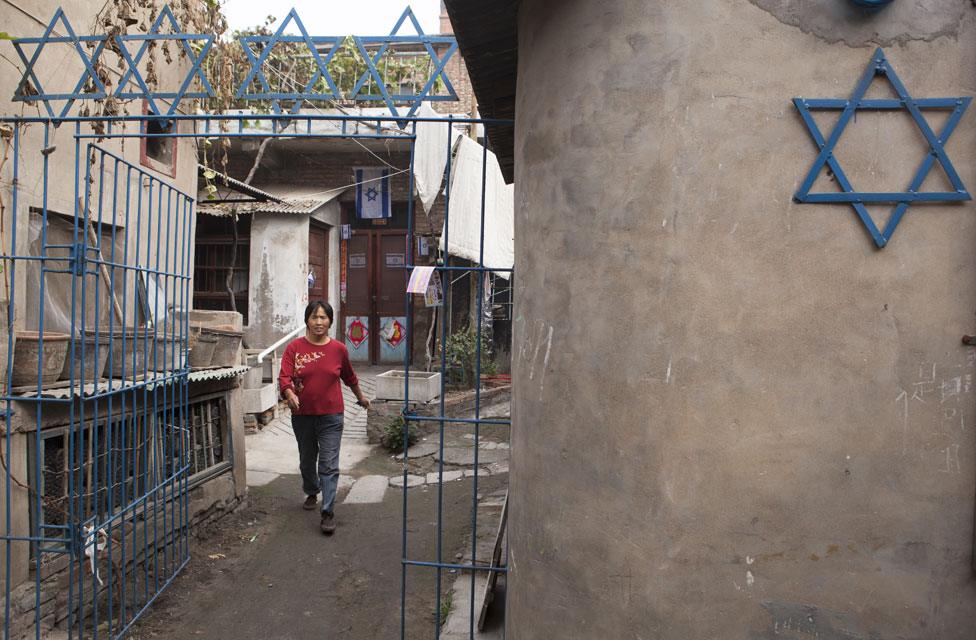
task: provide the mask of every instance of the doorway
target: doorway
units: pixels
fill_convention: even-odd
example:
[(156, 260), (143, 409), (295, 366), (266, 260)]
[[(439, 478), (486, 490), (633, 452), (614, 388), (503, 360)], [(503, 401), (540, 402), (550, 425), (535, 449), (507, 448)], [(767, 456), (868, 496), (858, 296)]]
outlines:
[(405, 314), (407, 274), (405, 267), (407, 254), (406, 249), (407, 233), (402, 230), (372, 230), (354, 229), (346, 243), (346, 296), (343, 314), (344, 339), (352, 361), (370, 364), (403, 364), (408, 348), (407, 321)]
[(323, 225), (319, 225), (312, 221), (309, 226), (308, 253), (308, 301), (329, 301), (329, 228)]

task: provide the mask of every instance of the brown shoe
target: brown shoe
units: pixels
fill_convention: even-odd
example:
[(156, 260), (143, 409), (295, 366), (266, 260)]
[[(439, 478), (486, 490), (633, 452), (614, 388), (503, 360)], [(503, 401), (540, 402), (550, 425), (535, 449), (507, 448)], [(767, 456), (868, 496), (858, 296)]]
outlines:
[(322, 512), (320, 527), (323, 534), (332, 535), (336, 528), (336, 523), (334, 515), (332, 512)]
[(307, 495), (307, 496), (302, 506), (303, 510), (312, 510), (316, 508), (317, 502), (317, 495)]

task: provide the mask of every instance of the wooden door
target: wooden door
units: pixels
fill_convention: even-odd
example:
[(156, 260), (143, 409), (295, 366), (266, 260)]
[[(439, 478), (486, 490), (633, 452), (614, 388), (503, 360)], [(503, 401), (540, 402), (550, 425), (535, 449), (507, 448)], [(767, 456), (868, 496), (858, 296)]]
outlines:
[(370, 345), (373, 329), (371, 325), (372, 310), (372, 264), (370, 252), (371, 236), (368, 232), (357, 231), (347, 240), (346, 261), (346, 299), (344, 307), (344, 339), (352, 362), (368, 363), (372, 362)]
[(328, 266), (329, 256), (329, 232), (328, 228), (318, 226), (310, 223), (309, 231), (308, 252), (309, 275), (308, 282), (308, 301), (328, 301), (329, 291), (329, 270)]
[(376, 232), (375, 238), (376, 252), (376, 298), (375, 311), (378, 329), (376, 338), (378, 362), (386, 364), (403, 364), (408, 346), (406, 307), (406, 287), (408, 278), (405, 267), (406, 263), (406, 235), (402, 232)]
[(406, 234), (402, 231), (376, 231), (354, 230), (346, 246), (346, 298), (343, 309), (344, 339), (352, 361), (366, 363), (401, 364), (407, 352), (408, 346), (406, 307)]

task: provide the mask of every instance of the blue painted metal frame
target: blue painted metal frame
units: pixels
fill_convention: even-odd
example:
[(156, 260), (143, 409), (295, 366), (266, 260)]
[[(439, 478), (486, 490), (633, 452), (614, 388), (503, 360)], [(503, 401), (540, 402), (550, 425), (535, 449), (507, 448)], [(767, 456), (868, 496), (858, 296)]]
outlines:
[(852, 0), (853, 3), (857, 5), (865, 8), (874, 9), (879, 9), (884, 7), (890, 4), (894, 0)]
[[(407, 122), (401, 118), (413, 116), (423, 101), (457, 101), (457, 94), (445, 70), (446, 64), (458, 49), (454, 36), (430, 36), (425, 33), (408, 5), (388, 36), (352, 37), (368, 67), (346, 99), (358, 102), (384, 102), (402, 129)], [(345, 36), (310, 36), (296, 10), (292, 8), (272, 35), (251, 35), (238, 38), (250, 65), (247, 76), (235, 94), (237, 99), (270, 101), (274, 114), (298, 114), (303, 102), (338, 101), (343, 99), (342, 93), (328, 69), (328, 65), (341, 47)], [(189, 34), (182, 31), (169, 5), (164, 5), (147, 33), (112, 36), (127, 67), (113, 95), (121, 99), (144, 98), (152, 115), (169, 117), (176, 114), (183, 98), (212, 98), (215, 94), (202, 66), (214, 43), (214, 34)], [(77, 36), (63, 10), (58, 8), (42, 36), (34, 38), (18, 38), (12, 42), (26, 69), (12, 98), (17, 101), (42, 102), (51, 120), (64, 120), (76, 100), (107, 98), (108, 91), (93, 67), (111, 37), (107, 35)], [(377, 66), (391, 46), (399, 44), (422, 45), (434, 63), (434, 70), (419, 93), (391, 93), (385, 85)], [(274, 91), (263, 69), (271, 50), (279, 43), (304, 43), (315, 65), (314, 72), (300, 92)], [(67, 93), (47, 93), (35, 73), (35, 65), (45, 45), (54, 43), (72, 43), (86, 68), (73, 90)], [(176, 41), (193, 64), (176, 91), (157, 91), (149, 87), (138, 67), (152, 44), (165, 41)], [(408, 19), (417, 31), (417, 36), (398, 36), (398, 32)], [(380, 94), (362, 92), (371, 78), (377, 84)], [(443, 81), (446, 94), (432, 94), (439, 77)], [(54, 29), (60, 23), (68, 36), (54, 36)], [(82, 43), (97, 43), (91, 55), (86, 53)], [(289, 25), (294, 25), (301, 35), (284, 34)], [(443, 55), (438, 55), (433, 45), (448, 45)], [(397, 102), (409, 105), (406, 114), (400, 114)], [(201, 91), (190, 91), (194, 79), (200, 82)], [(141, 43), (134, 56), (128, 47), (134, 42)], [(170, 106), (166, 110), (158, 104), (158, 100), (170, 100)], [(315, 91), (320, 81), (325, 83), (329, 91)], [(203, 42), (199, 52), (193, 51), (192, 42)], [(30, 57), (24, 49), (30, 45), (37, 45)], [(54, 107), (54, 102), (67, 102), (58, 112)], [(282, 107), (282, 101), (294, 102), (286, 111)], [(83, 91), (88, 82), (92, 83), (95, 91)], [(369, 47), (379, 44), (378, 50), (370, 56)], [(318, 48), (327, 45), (330, 49), (323, 55)], [(38, 93), (26, 90), (29, 81)], [(172, 33), (162, 33), (167, 22)], [(255, 82), (260, 90), (250, 90)]]
[[(793, 199), (801, 203), (850, 203), (879, 249), (886, 247), (911, 202), (958, 202), (972, 199), (947, 154), (944, 147), (971, 101), (971, 97), (925, 99), (914, 99), (909, 93), (880, 48), (878, 47), (849, 99), (814, 99), (794, 98), (793, 102), (820, 151)], [(930, 148), (905, 192), (864, 192), (856, 191), (834, 155), (834, 150), (845, 129), (857, 112), (868, 110), (906, 110), (921, 132)], [(919, 192), (921, 186), (937, 160), (955, 190), (945, 192)], [(865, 94), (876, 76), (885, 76), (898, 96), (898, 99), (864, 99)], [(840, 110), (842, 115), (826, 139), (811, 114), (812, 110)], [(842, 191), (831, 193), (811, 193), (814, 182), (825, 167), (832, 171)], [(866, 203), (897, 203), (883, 229), (879, 229), (866, 208)], [(952, 110), (938, 135), (932, 130), (922, 113), (923, 109)]]
[[(395, 105), (397, 101), (409, 103), (409, 108), (405, 117), (413, 116), (423, 101), (457, 101), (457, 94), (445, 71), (446, 64), (457, 50), (456, 38), (452, 36), (430, 36), (425, 34), (409, 5), (395, 24), (388, 36), (375, 36), (371, 37), (353, 36), (354, 41), (367, 66), (367, 70), (359, 79), (350, 93), (349, 99), (360, 101), (383, 101), (394, 116), (401, 116)], [(389, 92), (377, 66), (392, 44), (422, 44), (436, 67), (420, 92), (406, 94)], [(417, 36), (397, 36), (398, 32), (408, 19), (417, 32)], [(378, 95), (373, 93), (363, 94), (363, 89), (371, 77), (380, 91)], [(443, 79), (447, 94), (431, 94), (438, 77)], [(449, 45), (443, 56), (439, 56), (434, 48), (433, 44), (444, 44)], [(376, 52), (371, 55), (368, 50), (369, 45), (380, 45)]]
[[(301, 107), (302, 101), (322, 101), (341, 100), (341, 93), (328, 69), (328, 65), (342, 44), (343, 37), (310, 37), (295, 9), (291, 10), (272, 36), (251, 35), (238, 38), (251, 65), (248, 74), (237, 92), (236, 97), (240, 99), (271, 100), (274, 113), (282, 114), (281, 100), (295, 100), (294, 105), (289, 109), (289, 113), (296, 114)], [(273, 91), (262, 69), (272, 49), (278, 42), (295, 43), (305, 43), (317, 68), (301, 92), (277, 92)], [(302, 35), (298, 36), (285, 35), (284, 31), (293, 21)], [(325, 81), (330, 90), (326, 93), (312, 91), (314, 87), (320, 79)], [(316, 45), (330, 44), (331, 48), (323, 61)], [(256, 79), (264, 91), (249, 93), (248, 89)], [(263, 45), (259, 54), (254, 53), (253, 45)]]
[[(38, 553), (70, 555), (69, 600), (78, 604), (67, 624), (77, 636), (121, 638), (188, 562), (187, 448), (181, 423), (188, 400), (187, 369), (182, 361), (171, 371), (157, 371), (159, 353), (168, 362), (186, 350), (189, 327), (185, 312), (172, 327), (180, 337), (176, 353), (166, 345), (166, 320), (149, 335), (125, 335), (126, 317), (117, 323), (110, 314), (107, 330), (110, 351), (120, 346), (125, 354), (122, 371), (108, 370), (108, 387), (81, 400), (52, 398), (42, 394), (41, 363), (37, 363), (36, 392), (5, 393), (5, 454), (10, 458), (14, 403), (34, 413), (40, 426), (44, 412), (56, 407), (70, 412), (69, 453), (75, 467), (84, 466), (84, 424), (106, 424), (108, 442), (116, 434), (126, 452), (149, 446), (149, 436), (139, 433), (135, 419), (146, 419), (177, 438), (152, 442), (151, 455), (174, 461), (146, 476), (146, 487), (123, 494), (117, 506), (108, 495), (103, 516), (87, 512), (79, 501), (85, 485), (76, 473), (69, 474), (72, 516), (68, 524), (48, 526), (29, 536), (11, 536), (11, 474), (6, 470), (6, 535), (0, 534), (7, 560), (6, 585), (10, 585), (11, 549), (14, 542), (27, 542)], [(194, 221), (192, 198), (159, 180), (151, 171), (129, 164), (120, 156), (93, 141), (145, 137), (212, 138), (254, 138), (258, 137), (402, 139), (410, 142), (410, 193), (413, 189), (416, 123), (436, 122), (450, 129), (457, 124), (512, 126), (510, 121), (463, 118), (410, 118), (406, 129), (384, 134), (360, 134), (353, 127), (365, 121), (379, 131), (392, 131), (379, 125), (404, 119), (396, 116), (268, 115), (171, 115), (171, 121), (193, 123), (172, 135), (127, 133), (124, 124), (152, 120), (158, 115), (71, 118), (76, 155), (74, 236), (69, 257), (10, 255), (11, 300), (18, 300), (16, 271), (30, 264), (42, 264), (40, 297), (44, 297), (45, 275), (57, 272), (79, 273), (73, 299), (84, 309), (92, 293), (84, 282), (106, 267), (114, 278), (121, 273), (156, 279), (182, 296), (176, 305), (183, 310), (189, 307), (190, 236)], [(435, 570), (438, 577), (433, 637), (441, 636), (441, 580), (449, 572), (470, 571), (470, 638), (475, 635), (475, 573), (507, 573), (507, 567), (479, 565), (477, 535), (472, 535), (471, 562), (448, 562), (442, 532), (447, 517), (442, 483), (438, 483), (436, 560), (411, 558), (408, 548), (408, 493), (404, 483), (401, 574), (401, 637), (406, 637), (407, 579), (410, 570)], [(87, 524), (121, 537), (121, 545), (108, 547), (109, 569), (114, 566), (111, 553), (121, 552), (121, 567), (132, 561), (126, 549), (152, 551), (153, 557), (133, 573), (111, 574), (109, 584), (121, 584), (123, 597), (99, 586), (79, 560), (84, 560), (85, 539), (79, 531)], [(439, 416), (417, 416), (404, 403), (405, 430), (420, 421), (438, 423), (443, 448), (445, 431), (455, 425), (474, 425), (474, 461), (477, 468), (481, 425), (511, 425), (511, 420), (482, 417), (481, 388), (476, 389), (473, 418), (451, 418), (445, 412), (446, 379), (442, 376)], [(477, 264), (452, 264), (449, 257), (437, 268), (449, 283), (448, 273), (478, 273), (477, 317), (482, 318), (484, 275), (503, 269), (484, 264), (484, 241), (487, 153), (484, 149), (481, 182), (481, 256)], [(43, 124), (44, 148), (50, 143), (52, 120), (40, 117), (0, 118), (0, 122), (14, 123), (12, 211), (18, 212), (22, 124)], [(87, 221), (110, 229), (112, 240), (108, 253), (90, 242), (78, 221)], [(414, 199), (408, 199), (407, 271), (414, 267)], [(478, 475), (472, 477), (471, 532), (478, 532)], [(450, 239), (451, 184), (445, 186), (445, 246)], [(128, 310), (132, 299), (146, 296), (132, 285), (123, 287), (122, 308)], [(44, 155), (42, 213), (47, 220), (48, 155)], [(136, 237), (117, 252), (115, 238), (120, 229), (132, 230)], [(116, 431), (108, 418), (117, 412), (134, 416)], [(13, 331), (8, 332), (7, 380), (13, 372)], [(71, 357), (89, 355), (85, 342), (72, 339)], [(481, 324), (477, 327), (476, 378), (481, 378)], [(31, 504), (33, 522), (41, 522), (41, 497), (34, 495)], [(11, 593), (6, 589), (4, 631), (9, 637)], [(123, 457), (123, 474), (139, 463), (132, 452)], [(148, 523), (134, 540), (132, 523), (143, 516)], [(408, 298), (405, 313), (409, 336), (413, 329), (412, 305)], [(445, 334), (441, 332), (441, 370), (446, 370)], [(42, 486), (41, 467), (33, 466), (33, 486)], [(70, 385), (85, 385), (83, 368), (70, 381)], [(258, 119), (272, 124), (268, 132), (253, 126)], [(15, 307), (8, 306), (8, 326), (14, 327)], [(94, 121), (105, 125), (100, 133), (88, 130)], [(44, 318), (42, 304), (37, 329), (43, 334)], [(403, 365), (408, 373), (412, 362), (407, 349)], [(33, 577), (37, 594), (41, 594), (39, 571)], [(11, 244), (18, 247), (16, 217)], [(35, 451), (39, 449), (41, 429), (35, 430)], [(446, 299), (438, 311), (443, 319), (448, 311)], [(108, 485), (114, 485), (113, 470), (106, 469)], [(157, 248), (155, 256), (143, 255), (149, 245)], [(171, 299), (167, 288), (155, 304)], [(449, 152), (445, 174), (450, 176), (452, 159)], [(42, 247), (56, 247), (42, 235)], [(405, 379), (405, 397), (409, 397), (409, 374)], [(403, 463), (404, 477), (408, 473), (409, 455)], [(93, 605), (96, 601), (108, 606), (104, 611)], [(445, 473), (442, 460), (436, 472)]]
[[(23, 102), (42, 102), (51, 120), (58, 121), (65, 118), (75, 100), (107, 98), (107, 90), (93, 67), (104, 48), (105, 36), (78, 36), (75, 32), (62, 9), (59, 7), (41, 37), (14, 39), (13, 45), (25, 67), (25, 71), (20, 80), (12, 100)], [(84, 64), (85, 70), (72, 91), (68, 93), (46, 93), (33, 68), (46, 44), (70, 43)], [(52, 35), (56, 26), (60, 22), (68, 36), (56, 36)], [(51, 104), (63, 100), (67, 102), (57, 115)], [(90, 57), (81, 43), (97, 43)], [(24, 50), (24, 45), (37, 45), (29, 58)], [(96, 91), (87, 92), (83, 90), (90, 80)], [(32, 83), (37, 93), (28, 93), (26, 89), (28, 82)]]
[[(214, 96), (214, 90), (203, 72), (201, 65), (213, 45), (214, 39), (213, 34), (186, 34), (182, 32), (169, 6), (165, 4), (159, 14), (146, 34), (115, 36), (118, 48), (128, 67), (118, 84), (118, 88), (114, 95), (119, 98), (145, 98), (151, 113), (159, 115), (171, 115), (176, 113), (182, 98), (205, 98)], [(139, 70), (139, 64), (151, 43), (174, 40), (178, 42), (192, 64), (178, 91), (174, 92), (153, 91), (147, 85)], [(198, 78), (204, 91), (191, 92), (187, 91), (195, 76)], [(170, 108), (164, 113), (155, 102), (159, 99), (171, 99)], [(127, 42), (142, 42), (134, 58), (130, 53)], [(203, 41), (203, 47), (197, 54), (190, 45), (190, 41)], [(172, 34), (163, 34), (160, 30), (164, 24), (164, 20), (168, 21), (172, 29)], [(141, 92), (136, 92), (126, 89), (132, 80), (141, 88)]]

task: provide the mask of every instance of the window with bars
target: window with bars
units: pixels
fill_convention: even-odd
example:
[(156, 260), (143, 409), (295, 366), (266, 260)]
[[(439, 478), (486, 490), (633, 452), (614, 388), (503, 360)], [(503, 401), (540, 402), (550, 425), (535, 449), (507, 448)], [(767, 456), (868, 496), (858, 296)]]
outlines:
[(250, 247), (250, 217), (241, 216), (237, 223), (237, 243), (234, 251), (233, 218), (202, 215), (197, 219), (194, 267), (194, 308), (208, 310), (231, 310), (227, 282), (227, 274), (233, 256), (233, 273), (231, 283), (237, 311), (243, 314), (243, 323), (248, 324), (248, 298)]
[(189, 418), (185, 423), (185, 429), (188, 439), (186, 444), (188, 475), (191, 479), (201, 473), (218, 471), (222, 465), (230, 466), (230, 456), (225, 454), (225, 433), (229, 433), (228, 415), (226, 397), (222, 394), (191, 402), (188, 407)]
[[(168, 486), (159, 497), (169, 500), (180, 485), (174, 480), (185, 467), (188, 487), (232, 468), (232, 456), (227, 441), (230, 430), (226, 394), (219, 393), (192, 399), (187, 408), (187, 420), (178, 404), (141, 413), (137, 410), (123, 416), (94, 418), (73, 429), (66, 427), (47, 429), (41, 433), (39, 453), (34, 440), (30, 440), (30, 456), (42, 460), (38, 509), (30, 511), (32, 520), (39, 516), (40, 522), (31, 522), (34, 534), (49, 540), (64, 539), (63, 525), (70, 521), (79, 522), (94, 517), (101, 522), (126, 511), (137, 512), (144, 503), (152, 500), (154, 489), (163, 485)], [(36, 479), (32, 477), (27, 480), (33, 485)], [(74, 501), (69, 500), (69, 495), (77, 496)]]

